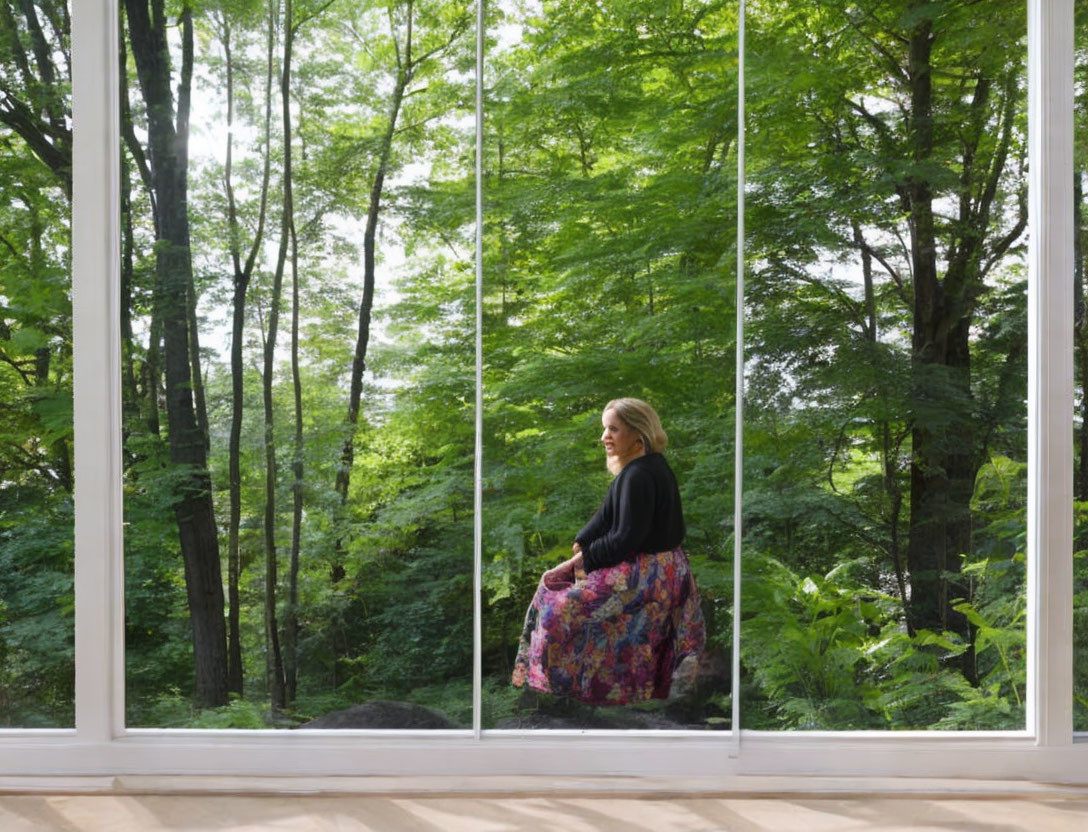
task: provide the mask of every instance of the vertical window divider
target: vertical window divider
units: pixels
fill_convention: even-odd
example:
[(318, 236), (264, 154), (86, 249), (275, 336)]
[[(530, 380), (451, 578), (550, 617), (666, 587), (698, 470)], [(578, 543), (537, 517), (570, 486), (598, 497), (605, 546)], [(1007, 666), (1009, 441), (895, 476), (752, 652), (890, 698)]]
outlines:
[(1072, 591), (1073, 283), (1073, 41), (1074, 19), (1072, 3), (1028, 0), (1028, 123), (1029, 139), (1028, 374), (1027, 711), (1027, 728), (1040, 746), (1069, 745), (1073, 740)]
[(744, 345), (745, 249), (744, 243), (745, 179), (745, 42), (746, 0), (738, 0), (738, 76), (737, 129), (737, 211), (736, 330), (734, 491), (733, 612), (731, 692), (731, 734), (730, 757), (739, 757), (741, 736), (740, 721), (740, 657), (742, 581), (742, 543), (743, 531), (742, 518), (743, 496), (743, 413), (745, 357)]
[(75, 722), (80, 743), (106, 743), (123, 730), (123, 586), (121, 555), (122, 503), (121, 499), (119, 277), (119, 167), (120, 163), (118, 57), (118, 10), (116, 0), (80, 0), (72, 3), (71, 51), (73, 64), (72, 99), (73, 113), (72, 278), (75, 516)]
[(476, 101), (475, 124), (475, 222), (475, 405), (473, 585), (473, 687), (472, 722), (474, 738), (481, 739), (482, 723), (482, 497), (483, 431), (482, 420), (483, 398), (482, 393), (483, 259), (483, 193), (482, 186), (483, 164), (483, 91), (485, 0), (476, 0)]

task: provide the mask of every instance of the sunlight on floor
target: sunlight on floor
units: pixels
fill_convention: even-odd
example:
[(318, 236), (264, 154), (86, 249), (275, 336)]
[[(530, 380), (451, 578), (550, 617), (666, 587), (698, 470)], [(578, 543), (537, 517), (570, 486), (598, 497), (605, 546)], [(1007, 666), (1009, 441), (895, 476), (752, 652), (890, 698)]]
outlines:
[(1088, 827), (1088, 799), (919, 799), (915, 797), (856, 799), (828, 798), (680, 798), (676, 799), (516, 797), (494, 798), (460, 797), (280, 797), (168, 796), (49, 796), (0, 796), (0, 828), (7, 832), (99, 832), (195, 832), (199, 830), (331, 832), (515, 832), (542, 830), (561, 832), (842, 832), (1080, 832)]

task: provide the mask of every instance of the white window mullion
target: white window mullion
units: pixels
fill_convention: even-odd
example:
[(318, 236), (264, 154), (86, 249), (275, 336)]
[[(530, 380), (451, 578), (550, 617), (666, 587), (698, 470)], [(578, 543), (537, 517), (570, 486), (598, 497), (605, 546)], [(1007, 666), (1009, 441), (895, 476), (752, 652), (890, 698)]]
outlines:
[(75, 513), (75, 651), (76, 729), (80, 742), (106, 742), (123, 724), (122, 646), (121, 511), (119, 288), (119, 133), (117, 19), (116, 0), (72, 0), (73, 140), (72, 262)]
[(474, 460), (473, 605), (473, 730), (476, 739), (481, 738), (482, 726), (482, 536), (483, 418), (482, 370), (483, 356), (482, 338), (483, 320), (483, 157), (485, 20), (485, 0), (476, 0), (476, 91), (475, 130), (475, 307), (475, 381), (474, 385), (475, 415)]
[(1073, 0), (1028, 0), (1029, 188), (1028, 402), (1028, 702), (1027, 727), (1041, 746), (1058, 746), (1072, 743), (1072, 645), (1073, 291)]

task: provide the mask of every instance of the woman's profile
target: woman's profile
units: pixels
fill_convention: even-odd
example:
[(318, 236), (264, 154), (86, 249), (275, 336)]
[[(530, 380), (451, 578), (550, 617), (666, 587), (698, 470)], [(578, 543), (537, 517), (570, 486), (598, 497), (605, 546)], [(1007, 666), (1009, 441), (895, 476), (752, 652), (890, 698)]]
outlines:
[(544, 573), (526, 616), (512, 678), (513, 685), (573, 698), (591, 705), (623, 704), (668, 696), (674, 670), (687, 656), (697, 656), (705, 642), (705, 629), (694, 579), (681, 545), (685, 532), (678, 482), (663, 455), (668, 439), (655, 410), (646, 402), (631, 397), (609, 401), (601, 415), (607, 468), (615, 476), (598, 511), (575, 537), (572, 558)]

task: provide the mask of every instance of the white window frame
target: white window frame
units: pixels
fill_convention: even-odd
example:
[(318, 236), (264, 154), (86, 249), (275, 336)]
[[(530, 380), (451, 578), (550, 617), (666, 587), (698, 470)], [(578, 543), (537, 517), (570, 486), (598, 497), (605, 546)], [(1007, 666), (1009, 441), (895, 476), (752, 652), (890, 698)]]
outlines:
[[(648, 788), (660, 788), (662, 776), (726, 783), (730, 777), (750, 775), (1028, 779), (1088, 783), (1088, 743), (1074, 743), (1072, 712), (1072, 435), (1073, 395), (1072, 246), (1073, 0), (1028, 0), (1029, 140), (1028, 697), (1027, 728), (1011, 732), (529, 732), (480, 730), (479, 646), (475, 647), (473, 730), (440, 732), (336, 731), (219, 731), (126, 729), (124, 718), (123, 566), (120, 433), (119, 206), (118, 0), (72, 0), (72, 36), (74, 117), (73, 282), (76, 510), (75, 585), (76, 710), (74, 730), (0, 730), (0, 786), (16, 777), (151, 775), (222, 775), (317, 778), (321, 784), (343, 776), (486, 777), (505, 775), (637, 775)], [(479, 589), (480, 533), (477, 520), (475, 582)], [(474, 630), (479, 641), (479, 600)]]

